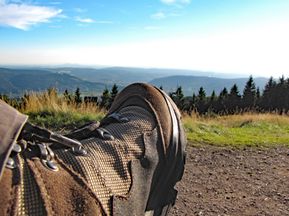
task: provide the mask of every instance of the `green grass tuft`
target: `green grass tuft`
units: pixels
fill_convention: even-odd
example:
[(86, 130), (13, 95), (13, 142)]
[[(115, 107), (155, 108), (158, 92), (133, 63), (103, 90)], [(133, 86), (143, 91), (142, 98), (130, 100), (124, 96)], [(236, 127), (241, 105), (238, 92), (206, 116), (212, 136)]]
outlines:
[(67, 111), (66, 112), (62, 111), (40, 111), (38, 112), (31, 112), (25, 113), (30, 116), (29, 117), (29, 121), (34, 124), (39, 126), (42, 127), (50, 129), (54, 131), (66, 131), (74, 129), (89, 122), (96, 121), (98, 121), (102, 119), (104, 115), (102, 112), (98, 113), (83, 113)]
[(213, 118), (208, 118), (192, 117), (186, 116), (184, 119), (184, 125), (187, 133), (188, 141), (194, 145), (209, 144), (215, 145), (240, 147), (245, 146), (262, 146), (267, 147), (279, 145), (284, 145), (289, 146), (289, 116), (281, 116), (269, 114), (247, 114), (245, 115), (236, 115)]

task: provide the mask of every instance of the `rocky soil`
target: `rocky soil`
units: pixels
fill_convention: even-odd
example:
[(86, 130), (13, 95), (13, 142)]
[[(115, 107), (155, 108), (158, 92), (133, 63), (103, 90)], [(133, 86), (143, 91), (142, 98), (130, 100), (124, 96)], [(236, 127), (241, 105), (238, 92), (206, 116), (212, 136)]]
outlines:
[(178, 183), (179, 194), (175, 206), (171, 210), (170, 215), (210, 216), (225, 215), (235, 216), (246, 215), (266, 215), (270, 216), (285, 215), (289, 215), (289, 147), (264, 148), (248, 147), (240, 149), (225, 147), (218, 147), (206, 145), (199, 147), (188, 147), (186, 169), (182, 181)]

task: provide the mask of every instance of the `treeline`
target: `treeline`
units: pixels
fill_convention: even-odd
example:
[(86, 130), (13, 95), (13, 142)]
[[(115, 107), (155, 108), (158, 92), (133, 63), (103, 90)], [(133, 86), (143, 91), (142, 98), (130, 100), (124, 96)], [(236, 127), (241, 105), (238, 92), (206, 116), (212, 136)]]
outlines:
[(83, 103), (87, 103), (92, 104), (99, 107), (103, 109), (109, 109), (109, 108), (114, 100), (114, 99), (118, 93), (118, 87), (115, 83), (111, 89), (105, 88), (100, 97), (94, 96), (86, 96), (82, 97), (81, 94), (82, 94), (80, 88), (77, 88), (74, 92), (70, 92), (66, 89), (63, 93), (59, 93), (56, 88), (50, 88), (48, 89), (44, 92), (36, 92), (26, 93), (20, 98), (11, 98), (4, 94), (0, 94), (0, 98), (15, 108), (25, 110), (26, 104), (30, 97), (32, 97), (36, 94), (44, 96), (45, 101), (53, 98), (57, 100), (60, 100), (69, 104), (77, 106), (82, 104)]
[(63, 94), (63, 97), (66, 102), (71, 103), (80, 104), (84, 102), (85, 103), (93, 103), (101, 108), (105, 109), (109, 109), (116, 96), (118, 93), (118, 87), (115, 83), (110, 90), (107, 88), (105, 88), (100, 97), (94, 96), (87, 96), (81, 97), (80, 89), (78, 87), (76, 90), (74, 93), (74, 94), (67, 91), (69, 90), (65, 90)]
[(213, 113), (221, 115), (228, 114), (233, 114), (251, 111), (260, 112), (269, 112), (288, 113), (289, 107), (289, 78), (285, 79), (283, 75), (279, 80), (275, 81), (271, 76), (262, 92), (256, 86), (253, 77), (250, 76), (242, 93), (241, 94), (238, 87), (235, 83), (230, 89), (224, 88), (218, 94), (214, 91), (208, 96), (203, 87), (200, 87), (198, 93), (188, 97), (184, 96), (181, 86), (176, 89), (176, 91), (169, 93), (171, 97), (182, 111), (189, 113), (196, 112), (200, 114), (208, 114)]
[[(201, 114), (217, 114), (221, 115), (242, 113), (250, 111), (261, 112), (275, 112), (281, 114), (289, 112), (289, 78), (285, 79), (283, 75), (279, 80), (275, 80), (271, 77), (265, 86), (264, 90), (260, 91), (260, 89), (256, 87), (253, 77), (250, 76), (242, 93), (241, 94), (238, 87), (235, 83), (230, 89), (225, 88), (218, 92), (214, 91), (208, 96), (203, 87), (200, 87), (198, 93), (191, 96), (187, 96), (185, 97), (181, 86), (177, 87), (176, 91), (168, 93), (180, 110), (189, 114), (193, 112)], [(111, 89), (105, 88), (100, 97), (90, 96), (81, 97), (81, 93), (78, 87), (75, 92), (70, 92), (66, 90), (61, 94), (60, 98), (68, 103), (80, 104), (85, 103), (92, 103), (101, 108), (105, 109), (109, 109), (114, 99), (118, 93), (118, 87), (115, 83)], [(21, 99), (12, 99), (6, 96), (0, 94), (0, 98), (17, 108), (25, 106), (26, 99), (29, 98), (29, 94), (25, 94)], [(49, 96), (59, 97), (56, 89), (51, 88), (47, 90)]]

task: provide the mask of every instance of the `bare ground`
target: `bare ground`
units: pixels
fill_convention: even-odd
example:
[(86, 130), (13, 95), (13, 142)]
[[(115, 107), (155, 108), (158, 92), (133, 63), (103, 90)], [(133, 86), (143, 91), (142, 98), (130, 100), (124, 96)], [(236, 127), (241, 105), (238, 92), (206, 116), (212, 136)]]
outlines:
[(188, 215), (192, 216), (197, 215), (211, 216), (224, 215), (234, 215), (238, 216), (243, 215), (266, 215), (270, 216), (285, 215), (289, 215), (289, 147), (265, 148), (247, 147), (240, 149), (205, 145), (200, 147), (187, 147), (187, 160), (185, 172), (182, 180), (178, 185), (179, 194), (175, 205), (171, 211), (170, 216), (181, 215)]

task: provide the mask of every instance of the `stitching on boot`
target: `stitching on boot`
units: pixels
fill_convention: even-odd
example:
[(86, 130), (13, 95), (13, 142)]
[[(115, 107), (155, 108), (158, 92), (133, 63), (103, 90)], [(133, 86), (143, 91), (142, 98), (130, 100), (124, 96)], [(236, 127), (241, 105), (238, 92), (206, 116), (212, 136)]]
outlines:
[[(88, 180), (84, 178), (86, 177), (83, 177), (84, 174), (79, 173), (73, 166), (72, 164), (66, 163), (56, 154), (55, 156), (55, 160), (63, 166), (67, 167), (65, 168), (67, 169), (79, 178), (89, 187), (90, 187), (87, 181)], [(101, 181), (103, 187), (107, 188), (110, 194), (112, 194), (112, 191), (107, 186), (105, 183), (105, 180), (101, 174), (95, 170), (97, 175), (100, 177)], [(91, 163), (89, 164), (94, 170), (96, 165), (93, 166)], [(95, 164), (98, 162), (96, 161), (95, 161)], [(92, 193), (94, 193), (93, 190), (92, 191), (91, 189)], [(89, 151), (88, 149), (88, 153), (89, 155)], [(89, 158), (86, 159), (89, 160)], [(84, 170), (80, 171), (83, 172), (83, 171)], [(95, 195), (97, 196), (96, 193)]]
[(58, 162), (62, 168), (70, 174), (77, 183), (87, 191), (90, 196), (94, 198), (96, 203), (98, 204), (101, 209), (102, 214), (103, 213), (105, 212), (103, 207), (101, 203), (98, 199), (95, 193), (94, 193), (86, 182), (84, 178), (77, 173), (66, 165), (56, 154), (55, 159)]
[[(108, 203), (103, 204), (97, 193), (95, 193), (93, 189), (89, 183), (88, 180), (85, 175), (80, 173), (75, 169), (73, 165), (66, 162), (57, 154), (55, 155), (55, 159), (62, 168), (66, 170), (72, 175), (72, 174), (76, 177), (73, 179), (77, 178), (84, 184), (87, 186), (85, 187), (81, 184), (80, 184), (82, 188), (85, 188), (93, 194), (92, 197), (97, 200), (98, 204), (103, 212), (104, 213), (107, 215), (110, 215), (110, 212), (106, 210), (105, 205), (106, 204), (108, 204), (110, 207), (111, 209), (111, 196), (107, 201)], [(88, 151), (88, 155), (84, 159), (89, 161), (89, 162), (87, 166), (91, 167), (91, 169), (93, 169), (95, 173), (99, 178), (102, 187), (107, 189), (109, 193), (110, 196), (112, 193), (111, 189), (105, 184), (105, 180), (97, 168), (97, 161), (91, 161), (91, 159), (89, 157), (90, 153), (91, 153), (89, 149), (85, 149)]]
[[(153, 115), (159, 126), (158, 127), (161, 133), (160, 134), (162, 142), (163, 143), (165, 143), (165, 140), (163, 131), (161, 127), (160, 126), (160, 122), (161, 122), (158, 116), (156, 111), (152, 105), (150, 101), (145, 98), (144, 98), (138, 94), (133, 93), (129, 95), (131, 99), (133, 97), (134, 97), (139, 99), (145, 102), (151, 110), (153, 113)], [(118, 106), (116, 107), (122, 107), (125, 103), (127, 98), (124, 97), (123, 99), (118, 101)], [(163, 155), (164, 154), (166, 154), (166, 150), (165, 146), (162, 146)], [(114, 112), (119, 108), (113, 108), (115, 109), (109, 112)]]
[(17, 211), (17, 207), (19, 202), (19, 184), (21, 176), (21, 174), (19, 168), (12, 170), (12, 184), (9, 195), (10, 195), (10, 199), (8, 203), (7, 212), (6, 210), (7, 215), (16, 215)]
[(41, 173), (38, 168), (32, 161), (28, 160), (27, 159), (27, 163), (35, 178), (36, 183), (38, 183), (39, 188), (41, 196), (44, 202), (45, 211), (46, 210), (48, 215), (55, 215), (55, 211), (51, 202), (51, 199), (49, 195), (45, 186), (45, 181), (42, 177)]

